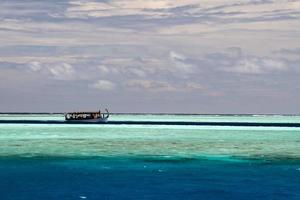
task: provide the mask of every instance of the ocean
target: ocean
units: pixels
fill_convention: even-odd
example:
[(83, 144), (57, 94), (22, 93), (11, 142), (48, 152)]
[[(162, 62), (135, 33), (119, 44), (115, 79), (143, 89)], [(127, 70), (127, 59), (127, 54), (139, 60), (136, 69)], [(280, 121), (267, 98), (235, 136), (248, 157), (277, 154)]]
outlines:
[[(179, 199), (300, 199), (300, 128), (284, 127), (245, 127), (211, 126), (155, 125), (95, 125), (83, 124), (79, 125), (71, 124), (0, 124), (0, 200), (27, 199)], [(133, 115), (120, 115), (116, 114), (111, 116), (110, 120), (123, 121), (179, 121), (210, 122), (257, 122), (280, 123), (300, 123), (300, 116), (264, 115)], [(21, 115), (1, 114), (0, 120), (32, 119), (47, 120), (63, 120), (63, 116), (58, 114), (25, 114)]]

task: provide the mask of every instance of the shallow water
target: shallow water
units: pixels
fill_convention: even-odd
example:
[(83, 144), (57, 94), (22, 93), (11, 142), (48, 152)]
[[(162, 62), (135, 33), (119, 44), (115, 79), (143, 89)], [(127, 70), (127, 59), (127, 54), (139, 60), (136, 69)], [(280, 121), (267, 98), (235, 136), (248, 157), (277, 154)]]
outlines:
[(248, 159), (292, 159), (296, 160), (300, 159), (300, 135), (299, 128), (277, 128), (247, 127), (179, 126), (170, 126), (128, 125), (47, 125), (13, 124), (3, 125), (2, 123), (0, 131), (0, 156), (17, 156), (24, 157), (47, 156), (61, 156), (65, 157), (82, 156), (159, 156), (192, 158), (203, 157), (222, 157)]
[[(0, 124), (0, 190), (2, 195), (1, 199), (141, 199), (269, 199), (300, 199), (300, 128), (240, 127), (188, 126), (115, 125), (63, 125), (45, 124), (41, 125), (21, 124)], [(120, 115), (116, 116), (112, 115), (111, 120), (181, 120), (186, 121), (216, 119), (226, 121), (245, 120), (244, 116), (217, 116), (181, 115)], [(247, 119), (257, 120), (254, 122), (299, 122), (299, 118), (295, 116), (246, 116)], [(39, 116), (1, 115), (1, 118), (17, 119), (21, 118), (26, 119), (39, 118)], [(42, 115), (47, 119), (61, 119), (61, 115)]]

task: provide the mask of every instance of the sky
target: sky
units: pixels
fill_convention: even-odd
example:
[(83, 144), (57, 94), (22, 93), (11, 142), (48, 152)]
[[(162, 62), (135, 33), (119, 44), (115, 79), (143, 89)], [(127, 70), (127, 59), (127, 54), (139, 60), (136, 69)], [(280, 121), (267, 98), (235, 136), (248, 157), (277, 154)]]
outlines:
[(258, 114), (300, 114), (300, 0), (50, 0), (0, 0), (0, 112), (57, 112), (108, 109), (112, 112), (188, 113), (235, 114), (249, 113)]

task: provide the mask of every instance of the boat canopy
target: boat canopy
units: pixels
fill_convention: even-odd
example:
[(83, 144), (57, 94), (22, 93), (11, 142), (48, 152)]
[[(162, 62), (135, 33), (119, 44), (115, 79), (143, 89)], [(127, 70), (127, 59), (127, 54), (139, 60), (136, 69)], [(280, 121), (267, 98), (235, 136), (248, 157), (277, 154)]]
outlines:
[(109, 117), (109, 113), (107, 109), (105, 109), (106, 111), (105, 115), (103, 112), (102, 114), (100, 110), (97, 112), (74, 112), (66, 113), (65, 115), (65, 119), (68, 120), (76, 120), (93, 119), (107, 119)]

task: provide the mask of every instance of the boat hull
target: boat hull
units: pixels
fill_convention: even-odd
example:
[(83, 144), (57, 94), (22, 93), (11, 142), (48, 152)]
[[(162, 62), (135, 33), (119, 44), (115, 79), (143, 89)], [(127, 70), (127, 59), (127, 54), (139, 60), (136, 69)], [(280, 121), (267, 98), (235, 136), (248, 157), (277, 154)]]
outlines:
[(102, 123), (107, 122), (107, 121), (109, 117), (109, 112), (106, 108), (106, 113), (101, 113), (101, 111), (100, 110), (96, 112), (75, 112), (67, 113), (63, 116), (65, 116), (65, 120), (66, 122), (77, 123)]
[(70, 120), (65, 120), (68, 122), (83, 122), (96, 123), (103, 122), (107, 122), (108, 118), (98, 118), (94, 119), (82, 119), (72, 120), (74, 119)]

